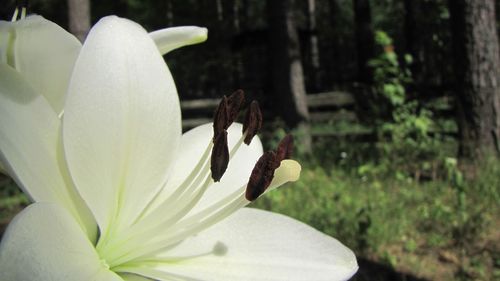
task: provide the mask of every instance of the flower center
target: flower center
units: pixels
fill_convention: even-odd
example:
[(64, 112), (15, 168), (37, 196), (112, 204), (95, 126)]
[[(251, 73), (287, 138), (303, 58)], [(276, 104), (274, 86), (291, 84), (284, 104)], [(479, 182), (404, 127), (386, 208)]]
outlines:
[[(227, 136), (227, 130), (237, 117), (244, 99), (242, 91), (237, 91), (230, 96), (223, 98), (214, 115), (214, 136), (209, 143), (194, 168), (173, 193), (154, 209), (144, 211), (129, 229), (121, 231), (111, 238), (99, 241), (96, 247), (100, 255), (115, 272), (123, 271), (139, 263), (150, 262), (158, 254), (176, 246), (186, 238), (199, 232), (220, 221), (257, 198), (265, 191), (272, 181), (274, 172), (280, 165), (281, 160), (289, 158), (292, 146), (291, 137), (286, 137), (280, 144), (276, 152), (266, 152), (257, 162), (251, 174), (248, 185), (243, 185), (232, 192), (202, 208), (193, 209), (200, 201), (206, 190), (223, 177), (229, 163), (243, 143), (249, 144), (262, 125), (262, 118), (257, 102), (252, 102), (245, 118), (242, 136), (229, 150)], [(224, 254), (223, 248), (219, 247), (209, 254)], [(167, 262), (173, 262), (181, 260), (180, 258), (169, 258)]]

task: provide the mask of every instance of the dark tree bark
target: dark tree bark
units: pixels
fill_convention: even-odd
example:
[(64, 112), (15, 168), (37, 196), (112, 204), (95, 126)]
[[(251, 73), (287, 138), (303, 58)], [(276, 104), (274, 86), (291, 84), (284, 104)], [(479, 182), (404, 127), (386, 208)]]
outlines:
[(219, 21), (223, 21), (224, 19), (224, 12), (223, 5), (221, 1), (222, 0), (215, 0), (217, 14), (217, 18)]
[[(231, 50), (232, 52), (233, 78), (234, 84), (234, 88), (241, 88), (243, 83), (244, 78), (244, 68), (242, 52), (233, 47)], [(241, 0), (234, 0), (226, 2), (231, 5), (232, 17), (232, 35), (233, 33), (232, 39), (234, 40), (235, 36), (240, 35), (242, 30), (241, 18), (242, 12), (245, 8)]]
[(167, 25), (170, 26), (174, 26), (174, 23), (173, 0), (165, 0), (166, 2), (166, 9), (165, 14), (167, 21)]
[(308, 44), (307, 51), (307, 66), (308, 76), (310, 79), (309, 84), (309, 89), (315, 92), (321, 88), (320, 69), (320, 58), (319, 51), (317, 30), (316, 17), (316, 0), (307, 0), (307, 40)]
[(68, 13), (69, 27), (69, 31), (73, 34), (82, 42), (84, 41), (86, 36), (90, 29), (90, 0), (68, 0)]
[(355, 28), (358, 70), (358, 80), (364, 83), (370, 83), (372, 80), (372, 72), (367, 64), (370, 59), (374, 57), (374, 34), (372, 24), (371, 8), (369, 0), (353, 0)]
[(416, 6), (416, 1), (408, 0), (404, 0), (404, 10), (405, 15), (404, 20), (405, 45), (405, 52), (411, 54), (413, 57), (415, 53), (415, 38), (416, 34), (417, 24), (415, 13)]
[[(300, 127), (304, 129), (307, 136), (309, 116), (307, 104), (303, 73), (301, 61), (299, 40), (297, 30), (295, 26), (292, 5), (293, 7), (293, 0), (268, 0), (267, 3), (269, 30), (269, 38), (270, 50), (269, 54), (271, 71), (272, 85), (272, 92), (277, 103), (275, 105), (288, 125), (292, 127)], [(307, 140), (302, 144), (306, 150), (310, 150), (310, 137), (306, 137)]]
[(404, 22), (404, 53), (412, 55), (413, 60), (413, 64), (409, 66), (413, 74), (413, 78), (418, 80), (416, 76), (420, 73), (421, 56), (416, 52), (419, 52), (419, 47), (418, 26), (417, 15), (420, 10), (418, 6), (419, 1), (409, 0), (404, 0), (404, 15), (405, 13)]
[(451, 17), (454, 48), (454, 67), (456, 74), (456, 88), (460, 142), (459, 153), (461, 157), (479, 161), (486, 155), (494, 154), (498, 157), (500, 150), (500, 69), (498, 36), (496, 31), (495, 0), (449, 0), (449, 6)]
[(376, 120), (377, 114), (374, 110), (374, 104), (376, 104), (376, 100), (370, 87), (369, 87), (373, 80), (373, 74), (372, 70), (368, 65), (368, 61), (375, 56), (375, 45), (373, 28), (372, 23), (371, 9), (369, 0), (353, 0), (355, 39), (356, 43), (357, 65), (357, 78), (360, 83), (355, 89), (356, 110), (358, 118), (365, 123), (371, 123)]
[[(328, 80), (341, 81), (345, 79), (345, 70), (335, 66), (342, 65), (345, 58), (342, 53), (343, 53), (344, 39), (341, 33), (342, 28), (346, 28), (342, 24), (340, 19), (342, 16), (342, 10), (340, 0), (328, 0), (329, 12), (329, 19), (331, 34), (329, 37), (331, 46), (329, 48), (329, 63), (323, 64), (322, 66), (327, 72)], [(328, 84), (327, 87), (333, 87), (333, 84)]]

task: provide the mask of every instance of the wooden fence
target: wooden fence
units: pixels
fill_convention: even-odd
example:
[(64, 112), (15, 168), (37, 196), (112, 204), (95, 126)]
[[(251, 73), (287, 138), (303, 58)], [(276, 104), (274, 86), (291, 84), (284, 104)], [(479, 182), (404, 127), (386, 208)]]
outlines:
[[(341, 121), (345, 121), (354, 124), (358, 123), (358, 119), (355, 112), (355, 100), (352, 93), (341, 91), (332, 91), (307, 95), (307, 102), (309, 110), (311, 123), (316, 124), (332, 123)], [(193, 100), (180, 101), (183, 115), (188, 117), (183, 119), (183, 129), (186, 130), (205, 123), (211, 122), (213, 113), (221, 99), (199, 99)], [(342, 132), (324, 130), (320, 131), (312, 131), (313, 137), (352, 137), (356, 139), (370, 141), (376, 138), (373, 131), (367, 128), (358, 128), (354, 131)], [(452, 102), (449, 97), (433, 98), (431, 109), (441, 117), (449, 119), (453, 114)], [(456, 131), (444, 132), (445, 134), (456, 135)]]
[[(340, 119), (355, 121), (356, 117), (354, 110), (355, 101), (351, 93), (339, 91), (328, 92), (307, 95), (307, 101), (310, 113), (311, 122), (321, 122)], [(181, 101), (181, 107), (183, 114), (190, 116), (183, 120), (183, 128), (188, 129), (212, 121), (212, 115), (220, 100), (221, 99), (198, 99), (194, 100), (189, 100)]]

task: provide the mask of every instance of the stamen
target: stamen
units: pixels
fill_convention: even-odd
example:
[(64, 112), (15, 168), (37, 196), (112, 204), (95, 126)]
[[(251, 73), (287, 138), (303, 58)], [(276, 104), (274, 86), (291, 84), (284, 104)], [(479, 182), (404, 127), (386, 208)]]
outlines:
[(211, 141), (210, 141), (205, 150), (203, 154), (189, 174), (179, 186), (175, 190), (171, 195), (167, 198), (153, 211), (147, 216), (146, 215), (152, 206), (155, 200), (161, 200), (157, 198), (167, 183), (165, 183), (161, 190), (157, 193), (155, 197), (148, 205), (140, 216), (134, 221), (134, 225), (139, 222), (144, 223), (151, 219), (157, 223), (160, 219), (160, 218), (164, 218), (164, 214), (168, 212), (169, 208), (175, 204), (181, 196), (185, 193), (187, 189), (193, 186), (197, 186), (200, 177), (205, 175), (203, 172), (208, 161), (209, 156), (213, 145)]
[(21, 19), (24, 19), (26, 16), (27, 11), (26, 7), (22, 7), (21, 10)]
[(225, 172), (227, 168), (229, 161), (229, 153), (227, 139), (227, 131), (223, 130), (215, 139), (211, 157), (211, 165), (210, 169), (212, 174), (212, 179), (216, 182), (220, 181), (221, 178)]
[(224, 96), (218, 106), (214, 114), (213, 126), (214, 130), (214, 135), (213, 139), (215, 143), (215, 141), (219, 134), (227, 128), (226, 125), (228, 122), (228, 100), (226, 96)]
[(122, 270), (126, 272), (126, 268), (136, 268), (135, 264), (136, 265), (148, 265), (146, 264), (156, 265), (159, 263), (175, 263), (181, 261), (202, 257), (214, 255), (217, 256), (222, 256), (226, 254), (228, 250), (226, 245), (218, 240), (213, 246), (212, 249), (199, 253), (195, 254), (179, 256), (175, 256), (149, 257), (131, 262), (128, 262), (124, 265), (120, 265), (113, 268), (114, 271), (118, 271)]
[(226, 126), (226, 130), (232, 124), (237, 117), (239, 113), (240, 109), (244, 102), (244, 94), (243, 90), (239, 89), (230, 95), (227, 101), (228, 101), (228, 123)]
[(292, 155), (293, 151), (294, 144), (292, 135), (288, 134), (280, 141), (276, 150), (276, 153), (278, 161), (280, 162), (285, 159), (290, 159)]
[(19, 8), (18, 10), (17, 6), (12, 17), (11, 22), (13, 22), (17, 21), (18, 14), (19, 12)]
[[(107, 249), (101, 249), (100, 253), (106, 253), (108, 259), (113, 265), (113, 266), (134, 260), (146, 254), (151, 254), (171, 247), (187, 236), (209, 226), (217, 221), (222, 219), (249, 203), (244, 196), (245, 185), (242, 186), (218, 201), (194, 214), (185, 217), (189, 212), (199, 201), (205, 192), (213, 183), (207, 172), (205, 181), (202, 185), (198, 182), (199, 177), (182, 196), (170, 204), (162, 204), (161, 206), (170, 207), (170, 212), (161, 207), (154, 211), (155, 217), (147, 217), (136, 225), (133, 225), (126, 235), (114, 241), (113, 246), (108, 245)], [(242, 136), (238, 141), (231, 149), (229, 154), (231, 159), (244, 141)], [(159, 239), (158, 232), (165, 232), (167, 235)], [(198, 175), (205, 174), (204, 170), (208, 170), (207, 164)], [(144, 224), (145, 221), (153, 221), (154, 225), (149, 223)], [(151, 235), (157, 239), (146, 238)], [(127, 241), (127, 247), (123, 246), (125, 241)], [(162, 212), (157, 212), (160, 208)]]
[[(202, 220), (194, 220), (190, 218), (185, 221), (182, 221), (175, 225), (172, 232), (168, 232), (165, 237), (156, 241), (152, 241), (145, 244), (141, 244), (141, 248), (125, 257), (129, 260), (141, 260), (142, 257), (153, 255), (164, 251), (176, 245), (187, 237), (193, 235), (222, 220), (236, 211), (240, 209), (250, 202), (242, 195), (232, 199), (230, 203), (209, 215), (202, 216)], [(115, 264), (121, 264), (120, 260)]]
[(228, 97), (224, 96), (218, 106), (215, 112), (214, 117), (213, 125), (214, 129), (214, 141), (223, 130), (227, 130), (230, 126), (236, 119), (239, 113), (241, 106), (244, 102), (244, 92), (241, 90), (237, 90)]
[(245, 196), (248, 201), (253, 201), (263, 194), (267, 188), (270, 184), (274, 176), (274, 171), (279, 167), (280, 161), (278, 161), (276, 153), (272, 151), (268, 151), (263, 154), (259, 159), (255, 165), (250, 177), (249, 181), (247, 185), (246, 192)]
[(246, 134), (244, 142), (248, 145), (250, 144), (253, 138), (261, 128), (262, 126), (262, 115), (258, 102), (254, 100), (250, 105), (249, 109), (247, 111), (243, 125), (243, 134)]

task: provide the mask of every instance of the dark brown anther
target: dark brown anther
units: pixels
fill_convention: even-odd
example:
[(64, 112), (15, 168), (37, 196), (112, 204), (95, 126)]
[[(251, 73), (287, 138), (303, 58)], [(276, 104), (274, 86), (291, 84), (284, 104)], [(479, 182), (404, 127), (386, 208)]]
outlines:
[(285, 159), (290, 159), (292, 155), (293, 151), (293, 148), (294, 144), (292, 135), (288, 134), (280, 141), (276, 150), (276, 153), (278, 161), (280, 162)]
[(219, 134), (225, 130), (227, 128), (226, 125), (228, 121), (228, 100), (226, 96), (224, 96), (218, 106), (214, 114), (213, 126), (214, 130), (214, 135), (213, 139), (214, 143)]
[(274, 172), (279, 166), (279, 162), (277, 159), (276, 153), (272, 151), (268, 151), (261, 156), (255, 165), (252, 171), (249, 181), (247, 185), (246, 192), (245, 196), (248, 201), (253, 201), (263, 194), (270, 184), (274, 176)]
[(229, 153), (227, 139), (227, 131), (223, 131), (219, 133), (217, 137), (214, 141), (214, 145), (212, 150), (211, 161), (211, 173), (212, 179), (216, 182), (220, 181), (221, 178), (225, 172), (227, 168), (229, 161)]
[(235, 121), (238, 116), (240, 109), (243, 104), (245, 99), (243, 90), (239, 89), (231, 94), (227, 99), (228, 110), (227, 111), (228, 117), (228, 121), (226, 125), (226, 129)]
[(262, 115), (258, 102), (254, 100), (250, 105), (249, 109), (247, 111), (243, 125), (243, 134), (246, 134), (244, 141), (245, 144), (250, 145), (251, 141), (253, 138), (261, 128), (262, 126)]

